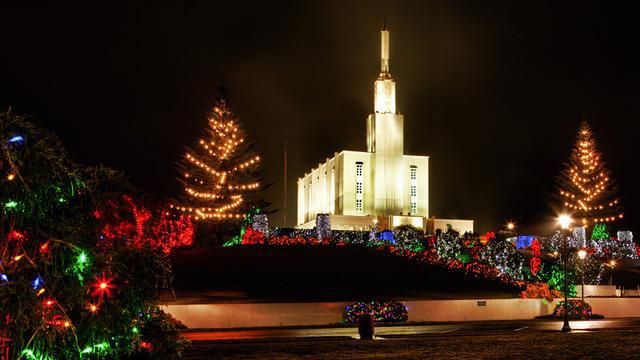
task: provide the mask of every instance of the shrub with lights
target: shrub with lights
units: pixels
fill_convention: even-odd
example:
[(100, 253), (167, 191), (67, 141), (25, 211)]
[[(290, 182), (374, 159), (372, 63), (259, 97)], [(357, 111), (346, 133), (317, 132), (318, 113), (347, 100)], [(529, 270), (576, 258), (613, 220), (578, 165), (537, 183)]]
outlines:
[[(368, 231), (342, 231), (332, 230), (330, 238), (320, 239), (316, 237), (317, 231), (313, 229), (273, 229), (269, 231), (269, 235), (265, 237), (262, 232), (254, 232), (250, 226), (246, 225), (241, 241), (228, 242), (226, 246), (239, 245), (259, 245), (266, 244), (272, 246), (365, 246), (392, 255), (404, 257), (417, 263), (440, 267), (461, 274), (470, 279), (490, 282), (499, 287), (519, 292), (523, 290), (526, 284), (524, 279), (515, 277), (510, 274), (517, 274), (517, 271), (509, 269), (505, 271), (462, 252), (469, 252), (474, 247), (484, 248), (481, 242), (472, 241), (467, 244), (472, 248), (467, 248), (458, 232), (451, 230), (434, 237), (426, 236), (421, 232), (413, 228), (404, 227), (396, 230), (400, 240), (389, 241), (377, 238), (372, 240)], [(496, 236), (492, 233), (486, 235), (490, 240)], [(252, 223), (248, 218), (244, 224)], [(521, 268), (521, 262), (514, 262), (520, 265), (516, 270)], [(523, 258), (516, 253), (519, 260)]]
[[(543, 263), (540, 269), (534, 279), (546, 283), (550, 289), (564, 293), (564, 272), (561, 263)], [(568, 296), (573, 297), (577, 295), (575, 280), (575, 276), (573, 272), (568, 272)]]
[(436, 247), (437, 253), (440, 258), (447, 259), (454, 259), (461, 253), (463, 246), (462, 242), (463, 240), (459, 233), (454, 230), (449, 230), (449, 231), (442, 233), (437, 236)]
[(529, 299), (544, 299), (549, 302), (553, 302), (554, 298), (558, 298), (562, 296), (562, 294), (560, 291), (550, 288), (548, 284), (540, 282), (534, 283), (528, 283), (526, 289), (521, 292), (521, 297)]
[(410, 225), (402, 225), (395, 228), (393, 232), (396, 244), (399, 247), (416, 252), (424, 251), (426, 247), (424, 241), (424, 237), (421, 231)]
[[(450, 271), (463, 274), (466, 278), (491, 282), (499, 287), (515, 291), (525, 298), (549, 299), (561, 295), (564, 290), (564, 273), (562, 267), (562, 248), (565, 235), (559, 231), (549, 238), (538, 239), (532, 236), (519, 236), (514, 243), (502, 238), (496, 238), (496, 234), (492, 232), (480, 235), (467, 234), (463, 236), (451, 229), (433, 236), (426, 236), (420, 231), (408, 226), (402, 226), (390, 231), (379, 232), (367, 231), (325, 231), (328, 235), (321, 239), (317, 239), (318, 229), (271, 229), (265, 237), (265, 232), (252, 231), (250, 216), (246, 218), (242, 241), (234, 240), (228, 244), (267, 244), (271, 246), (367, 246), (382, 252), (404, 257), (422, 264), (443, 267)], [(577, 252), (586, 241), (584, 228), (576, 228), (567, 239), (569, 248), (568, 269), (569, 296), (576, 296), (576, 281), (584, 276), (585, 284), (598, 284), (605, 269), (604, 261), (607, 257), (622, 258), (636, 258), (635, 245), (630, 232), (619, 232), (620, 239), (611, 239), (599, 250), (592, 245), (586, 248), (587, 258), (579, 258)], [(600, 224), (593, 230), (597, 235), (605, 232), (604, 224)], [(603, 252), (604, 256), (599, 256), (597, 251)]]
[(346, 307), (345, 312), (345, 323), (352, 324), (358, 323), (361, 316), (367, 314), (371, 315), (376, 322), (403, 322), (408, 320), (408, 314), (407, 307), (401, 303), (389, 300), (371, 300), (373, 301), (361, 302), (357, 302)]
[(11, 112), (0, 113), (0, 170), (2, 186), (0, 192), (0, 337), (9, 339), (8, 346), (11, 357), (33, 360), (85, 358), (90, 359), (146, 358), (161, 359), (178, 358), (186, 344), (168, 318), (157, 306), (159, 288), (170, 287), (171, 275), (168, 253), (173, 247), (190, 244), (193, 234), (193, 226), (187, 217), (175, 218), (148, 210), (131, 196), (121, 195), (133, 191), (119, 173), (105, 168), (83, 168), (68, 160), (58, 139)]
[[(581, 300), (576, 299), (572, 299), (567, 301), (567, 314), (570, 319), (591, 319), (593, 315), (591, 306), (587, 303)], [(564, 301), (559, 301), (555, 308), (552, 316), (559, 319), (564, 317), (565, 310)]]
[(497, 268), (502, 272), (507, 274), (513, 278), (519, 280), (525, 280), (525, 275), (523, 272), (524, 258), (511, 243), (503, 239), (492, 238), (480, 252), (479, 257), (482, 261)]

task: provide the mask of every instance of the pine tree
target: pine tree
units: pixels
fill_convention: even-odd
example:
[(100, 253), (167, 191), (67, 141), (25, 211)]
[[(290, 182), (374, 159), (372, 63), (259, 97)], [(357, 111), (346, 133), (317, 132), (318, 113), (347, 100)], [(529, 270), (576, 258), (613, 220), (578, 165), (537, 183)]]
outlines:
[(200, 139), (196, 147), (187, 148), (187, 152), (180, 165), (183, 175), (181, 182), (184, 188), (186, 195), (182, 201), (170, 206), (175, 209), (187, 213), (197, 220), (209, 220), (220, 221), (241, 220), (253, 205), (246, 195), (264, 189), (261, 184), (259, 164), (261, 159), (259, 155), (252, 153), (250, 144), (246, 141), (245, 134), (232, 111), (227, 100), (219, 98), (208, 121), (208, 126), (205, 130), (205, 139)]
[(576, 224), (584, 226), (591, 226), (598, 223), (609, 223), (621, 220), (623, 216), (614, 181), (611, 177), (610, 173), (602, 159), (602, 154), (598, 152), (593, 134), (587, 123), (583, 121), (580, 126), (577, 140), (570, 157), (558, 179), (558, 193), (560, 200), (560, 207), (571, 214)]

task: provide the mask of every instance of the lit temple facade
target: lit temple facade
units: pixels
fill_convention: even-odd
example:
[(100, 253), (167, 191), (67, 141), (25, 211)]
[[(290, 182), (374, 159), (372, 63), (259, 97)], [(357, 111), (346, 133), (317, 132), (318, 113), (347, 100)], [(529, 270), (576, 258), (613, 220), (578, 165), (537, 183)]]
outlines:
[(313, 228), (316, 224), (317, 214), (330, 214), (331, 229), (342, 230), (369, 230), (376, 222), (379, 229), (391, 229), (399, 225), (408, 224), (428, 231), (440, 228), (445, 228), (447, 224), (460, 231), (473, 231), (473, 220), (441, 220), (429, 219), (429, 156), (404, 155), (403, 116), (396, 112), (395, 82), (390, 73), (390, 44), (389, 31), (384, 27), (381, 32), (381, 72), (374, 84), (374, 112), (367, 117), (367, 152), (342, 150), (298, 179), (298, 198), (297, 221), (299, 228)]

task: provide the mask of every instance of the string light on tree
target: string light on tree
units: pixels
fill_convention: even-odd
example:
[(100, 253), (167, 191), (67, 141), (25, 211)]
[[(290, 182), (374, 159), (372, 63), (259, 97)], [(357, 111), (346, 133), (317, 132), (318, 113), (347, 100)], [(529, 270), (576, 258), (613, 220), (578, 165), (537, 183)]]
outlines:
[(621, 208), (614, 183), (609, 171), (602, 160), (602, 155), (597, 150), (593, 134), (587, 123), (583, 121), (580, 126), (577, 140), (570, 157), (558, 179), (558, 193), (561, 207), (572, 214), (578, 224), (584, 226), (591, 226), (596, 223), (606, 223), (618, 221), (624, 217)]
[(88, 303), (87, 309), (92, 313), (97, 313), (98, 309), (98, 305), (90, 303), (89, 305)]
[(96, 277), (94, 282), (92, 296), (98, 297), (101, 302), (105, 296), (110, 297), (112, 294), (112, 289), (116, 288), (112, 283), (112, 279), (109, 278), (104, 274), (99, 277)]
[(218, 100), (208, 121), (208, 126), (205, 130), (206, 139), (200, 139), (196, 147), (188, 149), (186, 154), (180, 165), (184, 171), (181, 181), (186, 195), (182, 203), (172, 204), (171, 208), (187, 214), (197, 220), (211, 220), (222, 221), (243, 219), (251, 204), (246, 198), (246, 193), (258, 191), (263, 187), (257, 179), (261, 157), (251, 153), (243, 131), (240, 127), (235, 116), (226, 100)]
[[(144, 358), (159, 358), (154, 349), (176, 355), (183, 345), (176, 330), (163, 312), (156, 307), (159, 286), (170, 281), (169, 253), (172, 248), (191, 244), (194, 226), (187, 216), (176, 218), (156, 217), (153, 212), (138, 204), (128, 195), (119, 195), (130, 187), (110, 169), (84, 167), (65, 158), (64, 151), (57, 138), (10, 112), (0, 113), (0, 190), (0, 305), (0, 358), (25, 359), (134, 358), (144, 350)], [(139, 334), (132, 334), (126, 324), (137, 323)], [(143, 337), (149, 344), (145, 350), (139, 343)], [(105, 297), (109, 297), (108, 305), (103, 306)], [(95, 279), (86, 285), (84, 279)], [(119, 279), (116, 288), (113, 279)], [(19, 128), (21, 135), (14, 134)]]

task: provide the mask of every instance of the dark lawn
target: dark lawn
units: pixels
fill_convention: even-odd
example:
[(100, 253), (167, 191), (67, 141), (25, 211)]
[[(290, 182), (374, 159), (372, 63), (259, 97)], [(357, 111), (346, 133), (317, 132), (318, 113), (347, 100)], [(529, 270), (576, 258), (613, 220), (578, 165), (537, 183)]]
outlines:
[(453, 273), (439, 267), (416, 263), (403, 257), (385, 254), (370, 248), (349, 246), (333, 247), (254, 247), (203, 249), (177, 252), (173, 256), (174, 273), (175, 277), (174, 286), (178, 300), (165, 296), (165, 302), (182, 303), (206, 302), (353, 301), (369, 297), (388, 297), (400, 300), (426, 298), (450, 299), (471, 298), (503, 298), (518, 297), (518, 293), (510, 289), (501, 288), (490, 282), (466, 280), (460, 273)]
[(640, 333), (629, 331), (616, 332), (610, 331), (570, 333), (509, 333), (497, 335), (443, 336), (432, 336), (407, 339), (365, 341), (349, 339), (320, 339), (308, 340), (298, 339), (258, 342), (241, 341), (235, 342), (195, 342), (187, 353), (186, 360), (218, 359), (502, 359), (506, 358), (525, 359), (640, 359)]

